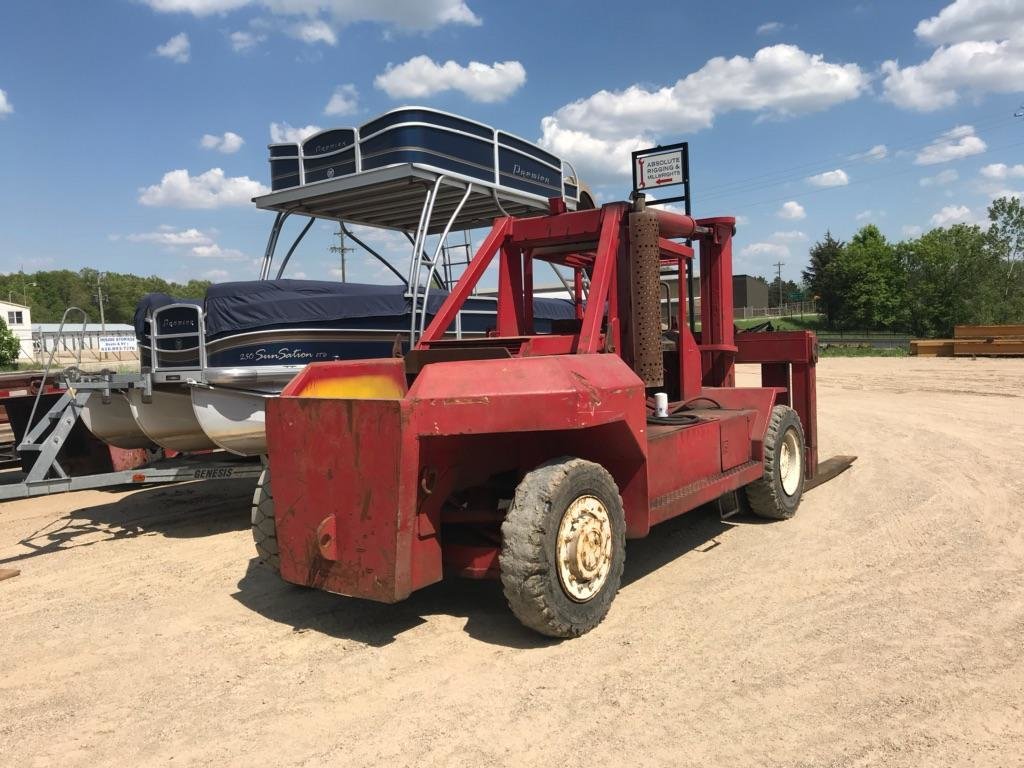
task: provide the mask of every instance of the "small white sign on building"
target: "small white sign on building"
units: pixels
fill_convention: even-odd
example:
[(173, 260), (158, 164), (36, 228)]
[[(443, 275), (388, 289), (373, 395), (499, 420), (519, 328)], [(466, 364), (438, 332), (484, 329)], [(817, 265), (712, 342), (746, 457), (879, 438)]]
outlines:
[(103, 352), (112, 352), (116, 353), (123, 352), (137, 352), (137, 342), (136, 338), (129, 336), (98, 336), (98, 342), (99, 350)]
[(637, 188), (642, 189), (680, 184), (684, 182), (683, 149), (679, 149), (636, 157), (637, 166), (636, 170)]

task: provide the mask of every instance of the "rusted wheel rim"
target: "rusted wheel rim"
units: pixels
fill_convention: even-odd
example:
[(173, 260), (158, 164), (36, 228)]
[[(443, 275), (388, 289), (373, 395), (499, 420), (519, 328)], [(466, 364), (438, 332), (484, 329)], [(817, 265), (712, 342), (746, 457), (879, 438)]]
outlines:
[(569, 506), (564, 514), (558, 531), (557, 554), (559, 578), (564, 591), (575, 602), (587, 602), (598, 594), (606, 582), (611, 569), (613, 539), (608, 511), (600, 499), (591, 495), (578, 496)]

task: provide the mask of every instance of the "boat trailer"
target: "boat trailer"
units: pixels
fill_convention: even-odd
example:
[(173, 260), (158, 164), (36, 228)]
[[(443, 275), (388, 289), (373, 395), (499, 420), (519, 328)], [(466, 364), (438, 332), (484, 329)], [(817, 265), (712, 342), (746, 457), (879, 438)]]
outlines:
[(236, 478), (259, 478), (263, 465), (257, 460), (238, 457), (233, 460), (223, 460), (224, 453), (205, 453), (168, 457), (160, 450), (151, 451), (151, 460), (141, 466), (116, 469), (108, 472), (75, 476), (61, 464), (60, 454), (75, 426), (81, 418), (84, 405), (95, 392), (108, 399), (115, 390), (142, 389), (143, 397), (152, 392), (150, 380), (144, 375), (104, 372), (96, 374), (82, 374), (80, 378), (63, 380), (60, 385), (66, 390), (52, 407), (35, 423), (30, 419), (31, 428), (16, 450), (22, 456), (35, 457), (21, 482), (0, 484), (0, 501), (65, 492), (125, 485), (140, 485)]
[[(113, 471), (74, 474), (63, 454), (82, 418), (86, 404), (91, 397), (99, 397), (107, 402), (125, 392), (136, 392), (144, 402), (153, 396), (153, 375), (149, 373), (83, 372), (75, 365), (55, 376), (60, 397), (36, 420), (43, 393), (53, 388), (37, 387), (25, 434), (17, 446), (16, 453), (27, 468), (23, 477), (12, 482), (7, 477), (0, 481), (0, 501), (72, 491), (127, 485), (141, 485), (236, 478), (258, 478), (264, 468), (259, 460), (241, 457), (226, 459), (227, 454), (220, 452), (170, 455), (155, 445), (149, 446), (142, 464), (137, 459), (140, 450), (120, 451), (124, 459), (112, 459)], [(71, 306), (64, 312), (58, 332), (60, 340), (69, 313), (81, 312), (84, 325), (87, 320), (85, 311)], [(51, 383), (52, 353), (40, 380)]]

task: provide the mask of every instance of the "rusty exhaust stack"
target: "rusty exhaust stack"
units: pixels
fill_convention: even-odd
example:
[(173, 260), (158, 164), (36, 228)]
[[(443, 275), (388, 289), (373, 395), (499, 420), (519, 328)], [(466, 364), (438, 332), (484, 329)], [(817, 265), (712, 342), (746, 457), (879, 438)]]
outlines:
[(638, 195), (633, 202), (633, 210), (629, 215), (629, 245), (630, 317), (629, 326), (633, 350), (633, 369), (644, 382), (646, 387), (661, 387), (664, 382), (660, 296), (660, 275), (659, 220), (657, 212), (645, 209), (644, 196)]

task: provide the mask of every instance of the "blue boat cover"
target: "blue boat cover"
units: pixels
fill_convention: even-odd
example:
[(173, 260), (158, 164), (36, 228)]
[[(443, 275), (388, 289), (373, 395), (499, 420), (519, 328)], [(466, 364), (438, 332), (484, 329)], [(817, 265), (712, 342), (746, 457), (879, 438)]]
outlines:
[[(318, 327), (344, 320), (409, 316), (412, 302), (405, 295), (405, 285), (377, 285), (289, 279), (216, 283), (207, 290), (205, 305), (207, 339), (223, 335), (265, 329), (288, 327)], [(534, 315), (538, 320), (573, 319), (575, 315), (573, 303), (562, 299), (534, 299)], [(436, 313), (447, 296), (447, 291), (431, 289), (428, 299), (428, 315)], [(497, 304), (493, 300), (469, 299), (466, 309), (495, 309)]]

